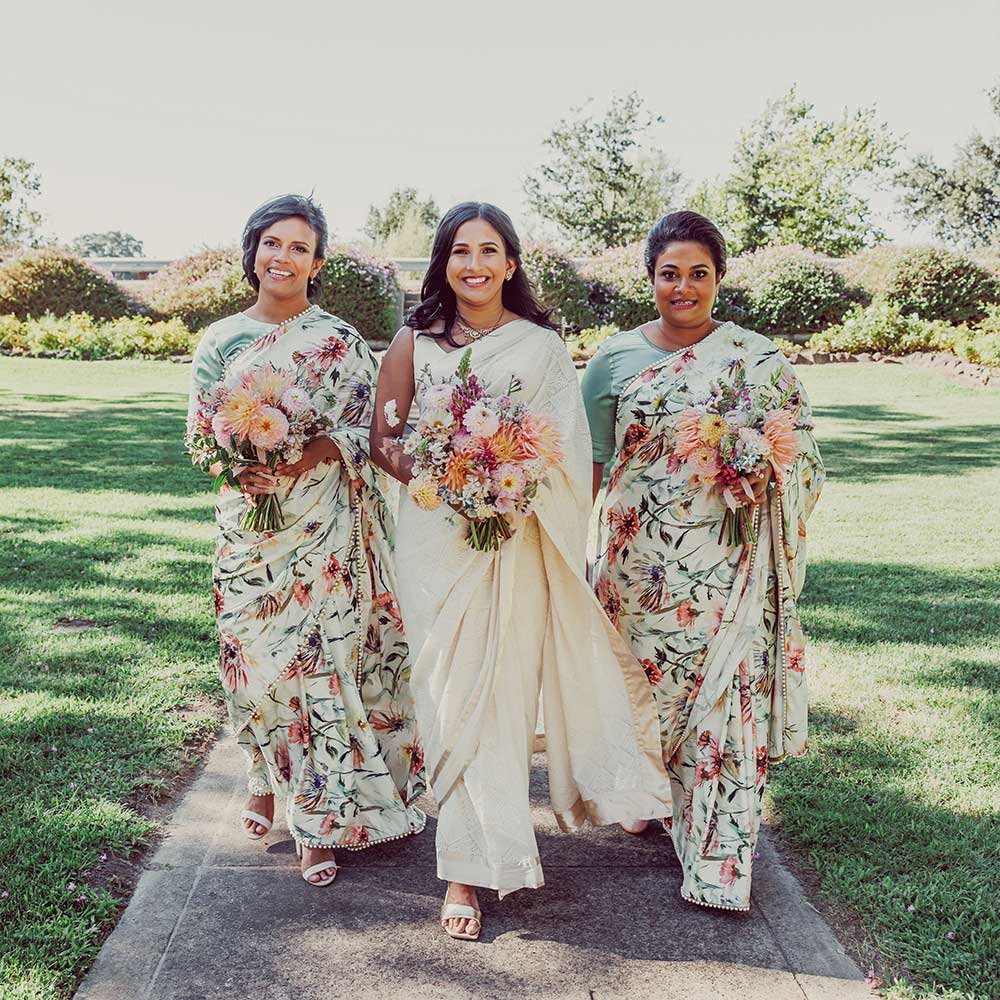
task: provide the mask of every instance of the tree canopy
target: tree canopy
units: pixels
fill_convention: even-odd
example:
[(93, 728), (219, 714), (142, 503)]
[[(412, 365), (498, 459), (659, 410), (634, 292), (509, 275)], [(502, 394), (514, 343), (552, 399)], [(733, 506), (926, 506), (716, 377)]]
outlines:
[(41, 179), (33, 163), (21, 158), (7, 157), (0, 161), (0, 247), (37, 245), (40, 239), (41, 214), (32, 206), (41, 188)]
[[(906, 215), (915, 224), (928, 223), (941, 239), (972, 248), (1000, 240), (1000, 134), (987, 138), (976, 132), (957, 148), (955, 159), (950, 167), (941, 166), (928, 155), (918, 155), (907, 169), (900, 173), (898, 180), (903, 190), (901, 201)], [(1000, 118), (1000, 82), (987, 92), (995, 114)]]
[(522, 181), (529, 209), (545, 222), (550, 223), (570, 245), (583, 252), (596, 252), (642, 239), (675, 198), (681, 185), (681, 176), (662, 151), (647, 144), (647, 134), (652, 127), (663, 122), (663, 118), (649, 110), (636, 92), (614, 97), (604, 112), (595, 111), (592, 101), (572, 110), (569, 117), (560, 121), (543, 142), (549, 158)]
[(72, 241), (69, 248), (82, 256), (105, 257), (141, 257), (144, 252), (143, 242), (133, 235), (117, 231), (112, 231), (82, 234)]
[(847, 255), (883, 240), (886, 235), (872, 222), (869, 191), (890, 184), (900, 143), (884, 123), (878, 122), (874, 107), (844, 112), (835, 120), (825, 121), (816, 114), (814, 105), (800, 98), (793, 86), (783, 97), (768, 102), (762, 115), (740, 133), (729, 176), (712, 184), (701, 184), (690, 205), (710, 217), (725, 231), (735, 254), (777, 244), (796, 244), (835, 256)]

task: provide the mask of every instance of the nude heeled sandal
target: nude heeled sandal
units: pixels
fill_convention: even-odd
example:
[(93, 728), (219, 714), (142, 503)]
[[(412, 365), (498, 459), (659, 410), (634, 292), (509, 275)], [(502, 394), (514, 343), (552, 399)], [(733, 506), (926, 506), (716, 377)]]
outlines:
[[(301, 876), (306, 883), (311, 886), (317, 888), (321, 888), (330, 885), (335, 879), (340, 868), (333, 859), (329, 860), (315, 864), (301, 872)], [(310, 881), (310, 876), (318, 874), (326, 869), (334, 869), (333, 874), (316, 882)], [(295, 845), (297, 858), (301, 859), (303, 854), (303, 848), (297, 841)]]
[[(241, 826), (247, 837), (252, 840), (258, 840), (263, 838), (271, 829), (273, 825), (273, 821), (260, 814), (250, 810), (245, 810), (240, 813)], [(266, 828), (263, 833), (256, 832), (253, 828), (246, 825), (245, 820)]]
[[(469, 905), (445, 902), (442, 906), (441, 915), (441, 925), (450, 937), (457, 940), (468, 940), (473, 941), (478, 940), (482, 925), (480, 910)], [(475, 933), (461, 933), (453, 931), (447, 926), (447, 922), (453, 919), (460, 919), (473, 920), (477, 923)]]

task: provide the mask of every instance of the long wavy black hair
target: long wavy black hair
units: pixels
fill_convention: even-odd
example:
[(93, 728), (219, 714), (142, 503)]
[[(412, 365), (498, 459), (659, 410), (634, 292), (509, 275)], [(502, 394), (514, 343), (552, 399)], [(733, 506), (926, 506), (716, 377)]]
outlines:
[[(317, 243), (314, 258), (325, 258), (328, 238), (328, 224), (323, 210), (311, 197), (292, 194), (288, 194), (273, 199), (261, 205), (252, 213), (245, 226), (242, 238), (242, 262), (245, 279), (258, 292), (260, 283), (254, 268), (256, 256), (262, 234), (272, 225), (287, 218), (300, 217), (308, 224), (315, 234)], [(320, 272), (314, 279), (310, 279), (307, 286), (307, 297), (311, 300), (319, 293), (321, 285)]]
[[(521, 263), (521, 244), (510, 217), (495, 205), (471, 201), (461, 203), (450, 209), (441, 220), (435, 233), (429, 264), (421, 289), (421, 303), (405, 318), (408, 326), (430, 336), (446, 339), (452, 346), (459, 346), (450, 334), (457, 310), (456, 295), (448, 283), (446, 269), (458, 229), (469, 220), (481, 218), (496, 230), (502, 239), (507, 257), (517, 263), (513, 276), (502, 285), (502, 304), (508, 310), (541, 326), (555, 329), (550, 319), (551, 309), (544, 308), (537, 299)], [(444, 330), (436, 333), (429, 329), (436, 320), (444, 321)]]

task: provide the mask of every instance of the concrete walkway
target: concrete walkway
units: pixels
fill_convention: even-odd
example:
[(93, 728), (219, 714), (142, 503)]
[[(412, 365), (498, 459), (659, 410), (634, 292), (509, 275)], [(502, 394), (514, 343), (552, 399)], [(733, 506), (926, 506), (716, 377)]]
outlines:
[(339, 879), (327, 889), (311, 889), (300, 879), (292, 844), (280, 818), (264, 841), (251, 842), (238, 830), (238, 814), (245, 800), (242, 757), (230, 735), (215, 747), (204, 771), (182, 800), (123, 917), (76, 996), (76, 1000), (380, 1000), (384, 998), (516, 1000), (520, 998), (710, 1000), (856, 1000), (871, 996), (858, 970), (765, 841), (755, 870), (752, 911), (745, 915), (691, 907), (678, 899), (679, 869), (667, 839), (659, 829), (634, 838), (613, 827), (570, 836), (559, 833), (545, 803), (544, 755), (536, 757), (533, 804), (547, 886), (518, 892), (499, 903), (494, 893), (481, 893), (485, 926), (479, 944), (448, 940), (437, 922), (443, 887), (435, 875), (433, 818), (422, 835), (361, 852), (341, 852)]

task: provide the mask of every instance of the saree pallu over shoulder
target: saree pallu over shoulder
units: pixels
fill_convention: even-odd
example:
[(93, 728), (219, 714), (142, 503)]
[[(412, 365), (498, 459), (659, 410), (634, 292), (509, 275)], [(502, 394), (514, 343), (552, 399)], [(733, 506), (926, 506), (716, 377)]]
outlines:
[[(818, 498), (825, 473), (811, 429), (809, 405), (787, 362), (770, 340), (726, 323), (692, 348), (667, 356), (637, 374), (620, 395), (616, 423), (617, 458), (611, 473), (603, 514), (601, 553), (595, 576), (598, 597), (646, 671), (658, 702), (663, 756), (673, 781), (674, 813), (669, 824), (685, 876), (682, 894), (691, 901), (729, 908), (748, 908), (753, 856), (768, 765), (805, 751), (807, 744), (807, 704), (803, 635), (796, 606), (805, 573), (805, 523)], [(724, 545), (721, 529), (726, 507), (716, 491), (704, 488), (673, 455), (678, 414), (707, 396), (712, 382), (726, 382), (741, 363), (751, 386), (797, 389), (801, 457), (755, 512), (756, 542), (745, 546)]]
[[(533, 412), (553, 417), (561, 430), (564, 459), (540, 488), (532, 516), (512, 519), (516, 534), (496, 552), (475, 552), (466, 544), (464, 523), (446, 510), (420, 511), (403, 497), (398, 557), (401, 602), (414, 656), (414, 690), (425, 747), (429, 781), (445, 818), (452, 796), (470, 804), (465, 811), (488, 812), (492, 788), (479, 797), (469, 792), (470, 776), (489, 771), (498, 787), (515, 774), (524, 781), (523, 803), (512, 802), (518, 834), (502, 831), (500, 847), (476, 846), (478, 861), (463, 860), (459, 869), (439, 863), (439, 875), (508, 891), (541, 883), (527, 794), (527, 766), (540, 686), (543, 696), (551, 804), (563, 829), (669, 814), (669, 784), (661, 761), (656, 714), (642, 670), (606, 618), (585, 579), (585, 549), (589, 514), (590, 441), (575, 369), (556, 333), (518, 320), (474, 345), (471, 368), (491, 393), (506, 393), (512, 375), (522, 386), (515, 398)], [(433, 342), (417, 337), (414, 360), (418, 406), (424, 383), (451, 377), (461, 355), (447, 355)], [(528, 717), (517, 719), (518, 736), (510, 736), (502, 721), (510, 703), (519, 698)], [(439, 859), (452, 845), (442, 842), (442, 820), (439, 826)], [(455, 838), (476, 839), (476, 831)]]
[(394, 528), (387, 500), (388, 480), (367, 461), (368, 433), (376, 372), (374, 358), (361, 336), (348, 325), (317, 309), (296, 322), (253, 340), (227, 361), (223, 377), (237, 381), (248, 371), (266, 366), (291, 374), (333, 424), (327, 433), (340, 449), (341, 461), (321, 464), (296, 481), (278, 479), (284, 526), (269, 534), (241, 530), (246, 499), (234, 490), (220, 496), (214, 582), (221, 651), (221, 673), (232, 723), (253, 761), (251, 773), (286, 795), (290, 827), (297, 840), (315, 845), (357, 848), (410, 833), (422, 826), (422, 816), (407, 804), (423, 791), (422, 753), (416, 733), (409, 679), (409, 656), (396, 600), (392, 555)]

